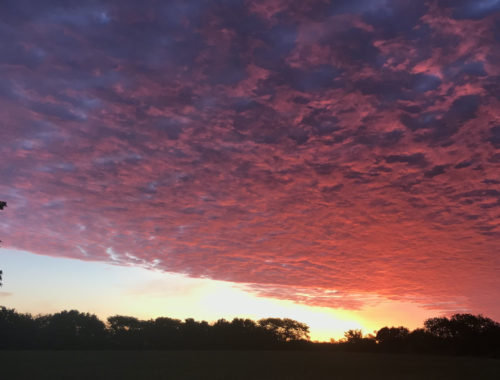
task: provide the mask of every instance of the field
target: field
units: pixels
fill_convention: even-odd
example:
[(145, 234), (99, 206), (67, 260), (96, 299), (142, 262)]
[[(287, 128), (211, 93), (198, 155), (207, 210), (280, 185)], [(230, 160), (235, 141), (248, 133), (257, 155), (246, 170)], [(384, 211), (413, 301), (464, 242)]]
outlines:
[(475, 358), (403, 355), (369, 354), (357, 353), (281, 351), (90, 351), (0, 351), (0, 377), (6, 380), (25, 379), (50, 380), (65, 379), (201, 379), (259, 379), (287, 379), (396, 379), (400, 380), (415, 379), (500, 379), (500, 360)]

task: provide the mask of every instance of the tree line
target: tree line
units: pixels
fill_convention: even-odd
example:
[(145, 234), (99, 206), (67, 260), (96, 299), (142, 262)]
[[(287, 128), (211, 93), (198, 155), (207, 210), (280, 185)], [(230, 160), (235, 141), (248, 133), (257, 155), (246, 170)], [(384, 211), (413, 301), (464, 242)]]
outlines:
[(410, 353), (449, 354), (485, 356), (500, 356), (500, 324), (486, 317), (467, 314), (455, 314), (449, 318), (443, 317), (426, 319), (423, 328), (418, 328), (412, 331), (405, 327), (384, 327), (372, 334), (364, 336), (360, 330), (348, 330), (342, 340), (327, 343), (311, 342), (309, 338), (309, 327), (305, 324), (291, 319), (267, 318), (256, 321), (238, 318), (228, 321), (223, 319), (210, 323), (189, 318), (182, 321), (178, 319), (163, 317), (147, 320), (140, 320), (134, 317), (117, 315), (108, 318), (106, 324), (94, 315), (73, 310), (53, 314), (33, 316), (0, 306), (0, 349), (48, 349), (65, 350), (69, 349), (88, 350), (100, 349), (151, 350), (182, 349), (302, 349)]
[(256, 322), (249, 319), (236, 318), (231, 321), (222, 319), (210, 324), (205, 321), (197, 321), (191, 318), (182, 320), (164, 317), (148, 320), (140, 320), (134, 317), (117, 315), (108, 318), (105, 324), (94, 315), (73, 310), (53, 314), (34, 316), (0, 306), (0, 349), (132, 349), (136, 350), (151, 349), (259, 349), (281, 347), (285, 345), (290, 346), (298, 342), (307, 342), (309, 338), (309, 328), (306, 324), (290, 319), (270, 318), (262, 319)]
[(350, 330), (345, 333), (345, 337), (339, 343), (348, 349), (359, 351), (378, 351), (382, 352), (463, 355), (485, 356), (500, 357), (500, 324), (482, 315), (462, 314), (455, 314), (450, 317), (442, 317), (430, 318), (425, 321), (423, 328), (418, 328), (412, 331), (405, 327), (384, 327), (372, 334), (363, 337), (361, 330)]

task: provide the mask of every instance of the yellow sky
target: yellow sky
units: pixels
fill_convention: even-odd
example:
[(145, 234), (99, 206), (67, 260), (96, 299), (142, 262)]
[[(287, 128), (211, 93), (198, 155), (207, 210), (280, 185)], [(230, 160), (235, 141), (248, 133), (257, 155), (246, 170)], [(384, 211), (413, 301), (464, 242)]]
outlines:
[(259, 297), (251, 293), (241, 285), (228, 282), (189, 278), (184, 275), (160, 272), (137, 267), (128, 267), (35, 255), (30, 253), (5, 249), (0, 249), (0, 266), (4, 272), (4, 286), (0, 292), (0, 305), (35, 314), (51, 313), (67, 309), (75, 309), (96, 314), (103, 320), (114, 314), (129, 315), (144, 319), (165, 316), (182, 319), (191, 317), (197, 320), (215, 321), (220, 318), (231, 319), (235, 317), (257, 319), (269, 317), (291, 318), (309, 324), (311, 331), (311, 339), (322, 341), (341, 338), (345, 330), (361, 328), (367, 334), (386, 325), (402, 325), (412, 328), (421, 326), (424, 320), (437, 314), (413, 304), (383, 300), (359, 310), (348, 310), (309, 306), (290, 301)]

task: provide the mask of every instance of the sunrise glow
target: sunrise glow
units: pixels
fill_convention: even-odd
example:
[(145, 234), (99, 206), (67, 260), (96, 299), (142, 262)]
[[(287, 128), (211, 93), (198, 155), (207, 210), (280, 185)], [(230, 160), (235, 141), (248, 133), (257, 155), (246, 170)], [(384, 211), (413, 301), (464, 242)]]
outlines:
[(339, 339), (347, 329), (361, 329), (367, 334), (386, 325), (417, 327), (428, 317), (466, 312), (500, 319), (500, 19), (499, 1), (264, 0), (248, 1), (76, 1), (64, 2), (20, 0), (0, 3), (0, 136), (0, 199), (9, 205), (0, 213), (0, 268), (4, 273), (0, 304), (37, 315), (73, 308), (105, 318), (119, 313), (145, 319), (161, 316), (212, 321), (217, 319), (287, 317), (309, 324), (313, 340)]

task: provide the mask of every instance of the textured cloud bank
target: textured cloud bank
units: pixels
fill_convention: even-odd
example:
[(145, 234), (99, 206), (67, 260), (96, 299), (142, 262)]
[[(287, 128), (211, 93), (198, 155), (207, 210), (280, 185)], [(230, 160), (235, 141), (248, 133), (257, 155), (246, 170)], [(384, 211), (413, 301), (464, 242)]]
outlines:
[(257, 293), (319, 305), (356, 308), (378, 296), (413, 301), (438, 310), (474, 310), (500, 318), (498, 300), (500, 285), (500, 49), (500, 1), (447, 1), (201, 1), (2, 1), (0, 5), (0, 43), (1, 197), (10, 203), (0, 220), (0, 232), (6, 245), (43, 254), (148, 266), (193, 276), (248, 283)]

